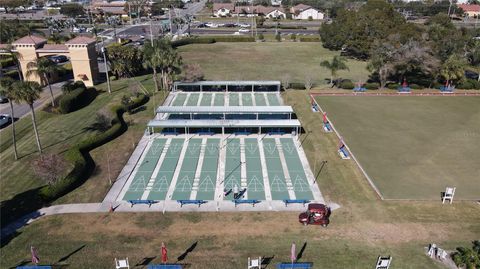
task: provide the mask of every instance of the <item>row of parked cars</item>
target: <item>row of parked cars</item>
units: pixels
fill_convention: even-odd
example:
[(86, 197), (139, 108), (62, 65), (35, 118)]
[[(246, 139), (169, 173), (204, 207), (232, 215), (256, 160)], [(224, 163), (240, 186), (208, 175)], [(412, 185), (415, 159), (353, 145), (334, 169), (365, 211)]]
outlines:
[(252, 25), (245, 23), (218, 23), (208, 22), (206, 23), (201, 23), (197, 25), (197, 28), (214, 28), (225, 27), (230, 28), (239, 27), (244, 28), (248, 28)]

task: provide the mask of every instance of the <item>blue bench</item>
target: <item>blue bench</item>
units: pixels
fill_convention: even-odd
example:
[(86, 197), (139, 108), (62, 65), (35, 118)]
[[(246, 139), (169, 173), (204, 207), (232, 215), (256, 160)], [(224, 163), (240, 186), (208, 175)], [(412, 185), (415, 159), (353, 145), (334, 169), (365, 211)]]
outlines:
[(352, 90), (355, 92), (365, 92), (367, 89), (364, 87), (356, 87)]
[(16, 269), (51, 269), (53, 268), (49, 265), (31, 265), (27, 266), (17, 266)]
[(343, 154), (344, 157), (345, 155), (345, 158), (349, 158), (349, 156), (348, 151), (344, 148), (346, 147), (342, 147), (338, 149), (340, 150), (339, 151)]
[(454, 91), (454, 87), (450, 86), (441, 86), (440, 89), (441, 92), (446, 92), (450, 93)]
[(182, 265), (178, 264), (160, 264), (156, 265), (149, 265), (148, 264), (147, 269), (182, 269), (183, 267)]
[(137, 204), (148, 204), (150, 208), (152, 204), (158, 203), (158, 201), (152, 200), (143, 200), (137, 199), (139, 200), (128, 200), (129, 203), (131, 203), (131, 207), (132, 207)]
[(273, 132), (268, 132), (269, 135), (281, 135), (285, 134), (285, 132), (279, 131), (271, 131)]
[(182, 208), (184, 204), (197, 204), (199, 208), (202, 204), (207, 203), (207, 201), (203, 200), (177, 200), (177, 202), (181, 204), (181, 206)]
[(213, 132), (206, 131), (202, 132), (197, 132), (198, 135), (212, 135), (216, 134)]
[(300, 203), (304, 205), (305, 205), (305, 204), (310, 202), (309, 200), (301, 199), (286, 199), (282, 201), (285, 203), (285, 206), (288, 206), (288, 204), (296, 203)]
[(313, 268), (313, 263), (307, 262), (303, 263), (280, 263), (276, 265), (276, 268), (279, 269), (309, 269)]
[(231, 201), (235, 203), (235, 207), (237, 207), (238, 204), (252, 204), (254, 208), (255, 204), (262, 202), (259, 200), (250, 199), (244, 200), (236, 199)]
[(246, 132), (234, 132), (235, 135), (250, 135), (251, 133), (252, 132), (248, 132), (244, 131)]
[(411, 90), (411, 88), (409, 87), (399, 87), (398, 90), (399, 93), (409, 93)]
[(329, 122), (325, 123), (324, 124), (324, 128), (326, 132), (331, 132), (332, 130), (331, 126)]

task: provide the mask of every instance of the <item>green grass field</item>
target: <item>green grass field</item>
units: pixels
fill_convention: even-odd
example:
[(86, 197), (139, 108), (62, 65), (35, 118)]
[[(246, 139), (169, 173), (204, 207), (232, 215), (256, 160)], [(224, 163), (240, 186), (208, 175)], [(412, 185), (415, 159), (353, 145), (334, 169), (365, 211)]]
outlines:
[(456, 186), (456, 199), (478, 200), (480, 196), (479, 176), (480, 172), (480, 97), (324, 97), (316, 97), (322, 108), (328, 112), (329, 117), (368, 174), (386, 199), (439, 199), (446, 186)]
[[(180, 51), (185, 63), (198, 63), (201, 67), (207, 80), (281, 80), (286, 75), (290, 77), (291, 82), (304, 83), (306, 77), (310, 76), (317, 85), (328, 85), (326, 79), (331, 77), (328, 70), (320, 66), (319, 63), (324, 60), (331, 60), (338, 52), (330, 51), (322, 47), (321, 43), (316, 42), (308, 43), (278, 42), (260, 42), (256, 43), (223, 43), (191, 45), (180, 47), (178, 50)], [(347, 65), (351, 71), (338, 71), (340, 77), (351, 79), (354, 81), (367, 79), (369, 73), (366, 69), (367, 62), (348, 60)]]

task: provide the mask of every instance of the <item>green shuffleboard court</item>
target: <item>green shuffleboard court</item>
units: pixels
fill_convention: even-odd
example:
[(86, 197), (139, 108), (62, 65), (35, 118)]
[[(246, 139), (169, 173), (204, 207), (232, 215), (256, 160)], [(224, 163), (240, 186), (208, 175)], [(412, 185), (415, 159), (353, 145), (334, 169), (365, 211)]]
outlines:
[(223, 93), (215, 93), (214, 106), (224, 106), (225, 101), (225, 97)]
[(332, 122), (385, 199), (418, 199), (439, 200), (441, 194), (447, 186), (456, 188), (455, 199), (479, 200), (480, 193), (480, 97), (468, 96), (397, 96), (392, 97), (382, 96), (320, 96), (315, 98), (319, 104), (328, 114)]
[(252, 94), (250, 93), (243, 93), (241, 94), (242, 98), (242, 105), (245, 106), (253, 106)]
[(185, 101), (187, 98), (188, 94), (184, 93), (177, 93), (175, 98), (172, 104), (172, 106), (182, 106), (184, 105)]
[(173, 200), (179, 200), (190, 199), (190, 194), (192, 190), (193, 183), (198, 162), (202, 139), (190, 139), (188, 144), (179, 175), (178, 176), (177, 181), (172, 197)]
[(280, 102), (278, 94), (267, 93), (267, 98), (270, 106), (279, 106), (281, 105)]
[(196, 199), (205, 200), (213, 200), (215, 192), (216, 186), (217, 176), (217, 172), (219, 156), (219, 147), (220, 139), (216, 138), (209, 138), (206, 143), (202, 169), (201, 171)]
[(201, 93), (190, 93), (190, 94), (187, 101), (186, 106), (197, 106), (199, 100), (200, 94)]
[[(240, 191), (241, 185), (241, 164), (240, 139), (235, 138), (227, 140), (226, 153), (225, 174), (225, 178), (224, 183), (225, 189), (233, 189), (236, 184)], [(225, 199), (233, 200), (233, 193), (231, 193), (227, 196), (225, 196)]]
[(248, 199), (265, 200), (265, 191), (262, 170), (259, 148), (258, 141), (256, 138), (245, 138), (244, 143), (245, 147), (246, 167), (247, 185), (247, 189)]
[(212, 93), (202, 93), (202, 98), (200, 102), (200, 106), (211, 106), (212, 98)]
[(280, 138), (281, 143), (285, 158), (288, 170), (292, 183), (295, 194), (297, 199), (311, 200), (313, 197), (306, 175), (300, 159), (295, 145), (291, 138)]
[(264, 93), (256, 93), (254, 94), (255, 98), (255, 102), (256, 106), (266, 106), (266, 101)]
[(229, 93), (229, 106), (239, 106), (240, 104), (240, 100), (239, 93)]
[(264, 138), (263, 141), (263, 146), (267, 168), (268, 170), (268, 175), (272, 197), (273, 200), (277, 200), (290, 199), (289, 194), (287, 188), (286, 181), (281, 162), (278, 150), (275, 139), (271, 138)]

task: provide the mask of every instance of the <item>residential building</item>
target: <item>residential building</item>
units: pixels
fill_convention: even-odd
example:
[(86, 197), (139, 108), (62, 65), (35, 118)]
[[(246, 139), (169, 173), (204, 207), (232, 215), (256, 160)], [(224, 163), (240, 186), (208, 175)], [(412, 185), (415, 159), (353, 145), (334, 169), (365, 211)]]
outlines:
[(298, 4), (298, 5), (292, 7), (290, 12), (292, 13), (292, 18), (294, 19), (307, 20), (311, 19), (316, 20), (320, 20), (324, 19), (325, 14), (312, 7), (307, 5), (302, 4)]
[(464, 11), (465, 15), (465, 16), (475, 18), (480, 17), (480, 5), (474, 4), (459, 4), (458, 7), (462, 9)]

